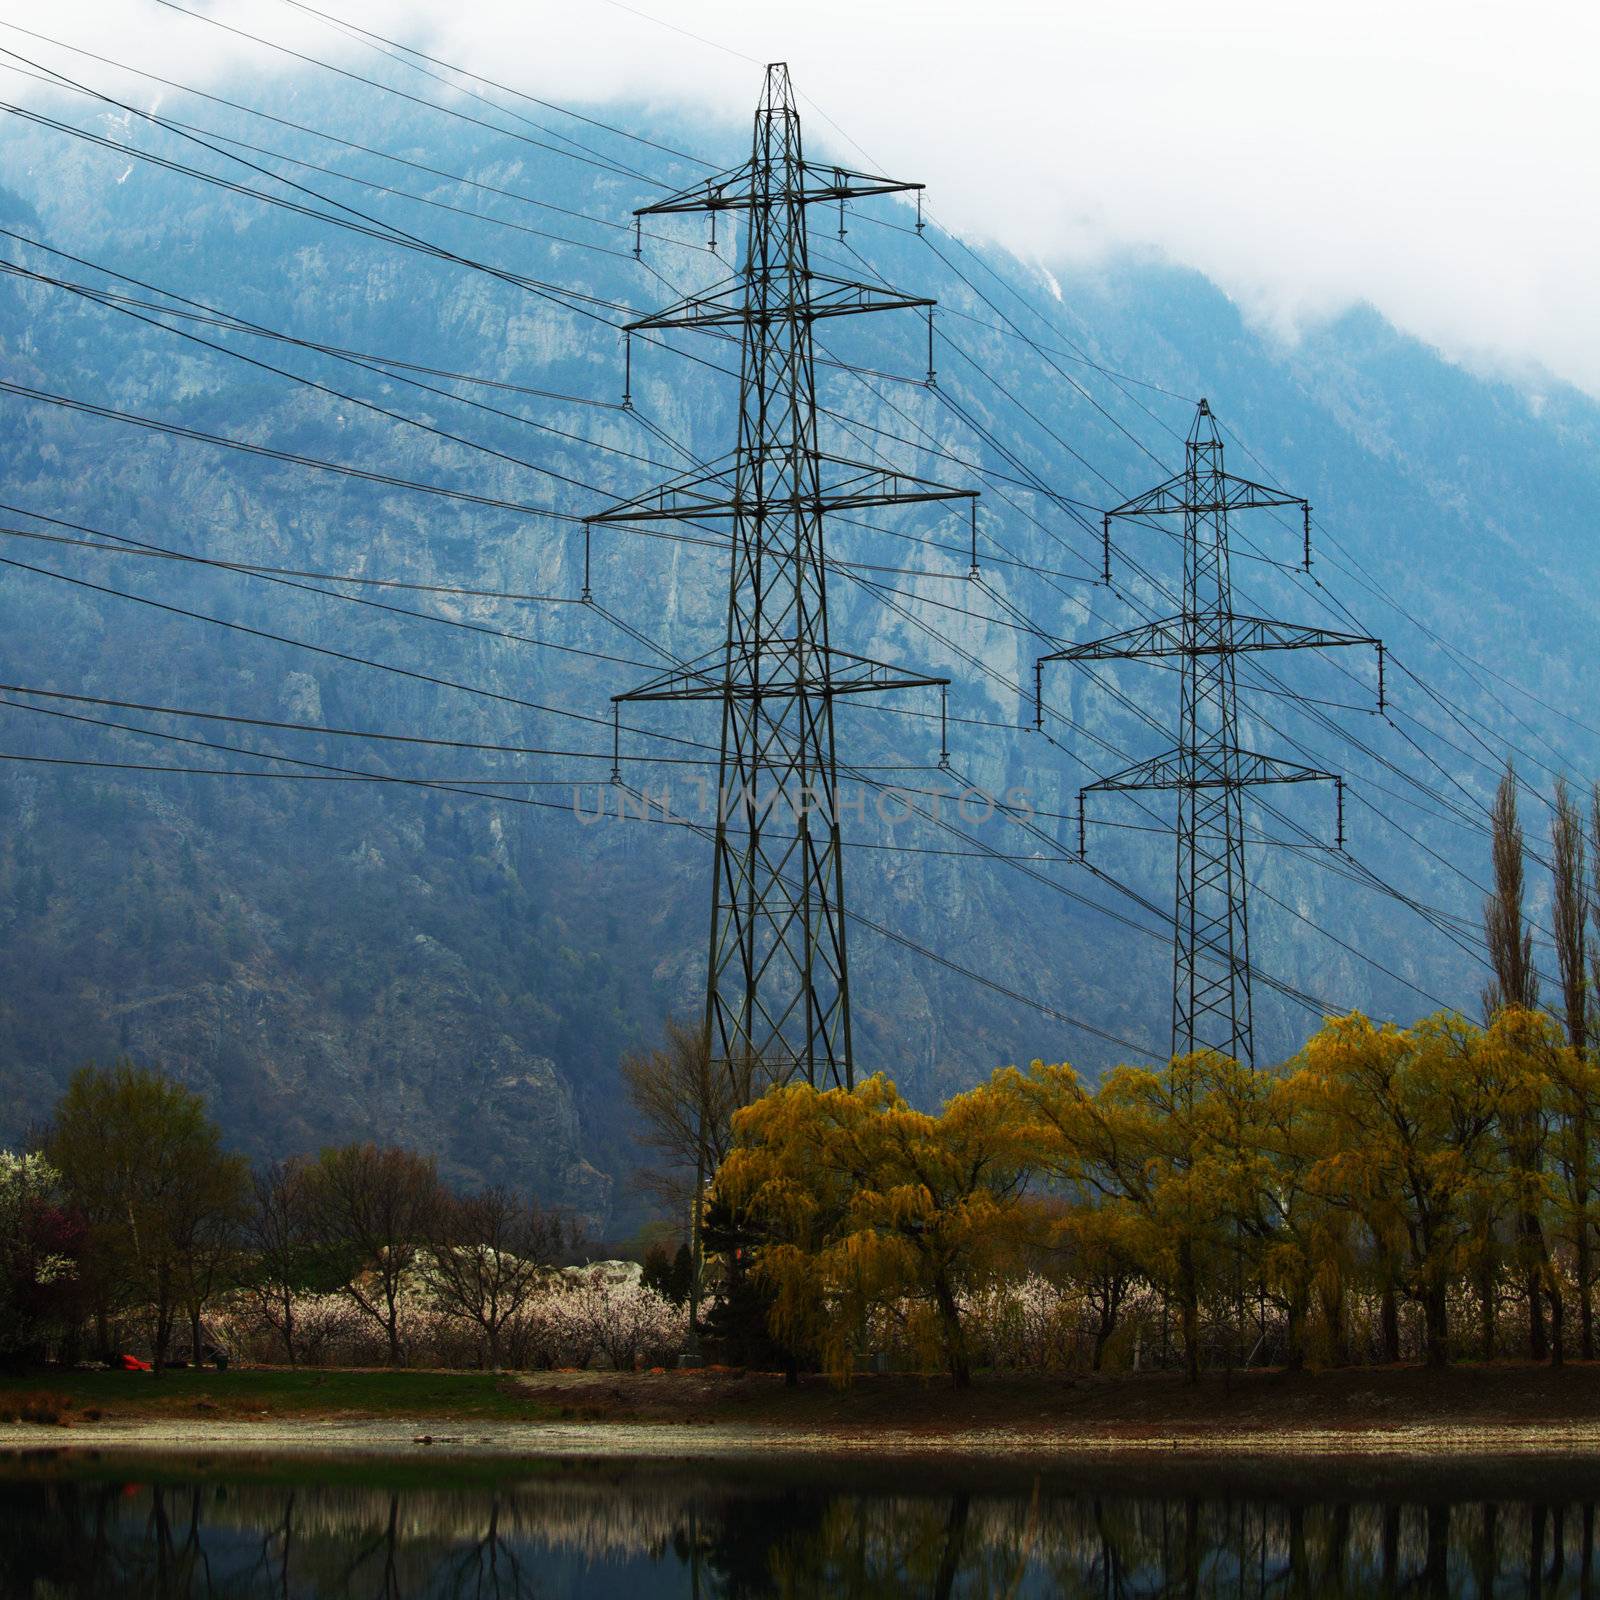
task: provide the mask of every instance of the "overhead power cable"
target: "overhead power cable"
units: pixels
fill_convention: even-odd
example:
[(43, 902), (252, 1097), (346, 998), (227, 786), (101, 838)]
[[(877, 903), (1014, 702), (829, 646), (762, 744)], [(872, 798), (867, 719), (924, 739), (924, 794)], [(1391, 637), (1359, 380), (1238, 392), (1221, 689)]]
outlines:
[(489, 122), (454, 107), (443, 105), (288, 47), (212, 16), (176, 4), (174, 0), (155, 0), (164, 8), (247, 40), (278, 53), (346, 79), (511, 139), (656, 188), (666, 189), (671, 186), (660, 180), (588, 152), (583, 147), (569, 148), (573, 140), (564, 145), (553, 145), (512, 129)]

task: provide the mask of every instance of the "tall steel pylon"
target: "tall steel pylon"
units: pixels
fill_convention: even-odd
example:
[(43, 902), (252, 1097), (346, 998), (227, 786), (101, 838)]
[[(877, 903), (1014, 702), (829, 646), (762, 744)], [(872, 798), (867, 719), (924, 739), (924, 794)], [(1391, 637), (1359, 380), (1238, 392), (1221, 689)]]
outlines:
[(1243, 817), (1244, 790), (1259, 785), (1331, 780), (1337, 788), (1337, 849), (1344, 845), (1342, 776), (1282, 761), (1239, 745), (1236, 660), (1243, 653), (1372, 644), (1378, 652), (1378, 710), (1384, 710), (1383, 644), (1374, 638), (1238, 614), (1232, 609), (1229, 514), (1263, 507), (1301, 507), (1304, 525), (1303, 567), (1311, 565), (1311, 507), (1303, 498), (1227, 474), (1215, 418), (1202, 398), (1187, 440), (1185, 471), (1104, 514), (1104, 582), (1110, 582), (1112, 520), (1182, 517), (1185, 583), (1181, 613), (1040, 657), (1036, 664), (1036, 718), (1042, 721), (1042, 669), (1046, 662), (1180, 659), (1179, 739), (1175, 748), (1088, 785), (1079, 794), (1079, 854), (1086, 855), (1084, 800), (1091, 793), (1170, 789), (1178, 793), (1172, 1049), (1175, 1056), (1205, 1050), (1254, 1066), (1254, 1052)]
[(919, 190), (921, 186), (806, 161), (788, 68), (768, 66), (747, 163), (637, 211), (638, 215), (746, 213), (743, 267), (733, 277), (628, 326), (631, 333), (676, 328), (741, 330), (740, 412), (736, 447), (729, 455), (588, 519), (593, 524), (725, 521), (731, 525), (726, 639), (712, 651), (615, 698), (613, 702), (704, 701), (721, 703), (722, 723), (705, 1018), (715, 1061), (761, 1060), (767, 1071), (800, 1074), (815, 1085), (854, 1082), (834, 707), (839, 696), (947, 683), (832, 647), (829, 635), (824, 520), (829, 513), (974, 496), (883, 467), (824, 453), (818, 444), (812, 329), (818, 319), (885, 310), (933, 307), (930, 300), (811, 270), (807, 236), (808, 209), (848, 200)]

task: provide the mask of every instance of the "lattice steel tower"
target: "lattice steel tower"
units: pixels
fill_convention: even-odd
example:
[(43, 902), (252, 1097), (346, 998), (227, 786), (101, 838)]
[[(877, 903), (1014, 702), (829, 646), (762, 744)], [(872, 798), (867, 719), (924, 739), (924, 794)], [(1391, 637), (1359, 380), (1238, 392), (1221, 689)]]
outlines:
[(1321, 780), (1335, 783), (1338, 803), (1337, 848), (1343, 848), (1343, 778), (1280, 760), (1239, 746), (1236, 661), (1241, 653), (1372, 644), (1378, 651), (1378, 709), (1384, 708), (1383, 645), (1376, 639), (1234, 613), (1230, 574), (1229, 515), (1253, 508), (1299, 506), (1304, 514), (1304, 568), (1311, 566), (1309, 502), (1225, 472), (1222, 445), (1208, 401), (1201, 399), (1188, 439), (1184, 472), (1104, 514), (1104, 579), (1109, 584), (1113, 519), (1183, 518), (1184, 584), (1182, 613), (1041, 657), (1036, 664), (1036, 715), (1042, 714), (1042, 668), (1046, 662), (1180, 659), (1179, 741), (1175, 748), (1086, 786), (1079, 795), (1079, 853), (1086, 854), (1083, 804), (1088, 793), (1171, 789), (1178, 796), (1172, 1050), (1177, 1055), (1206, 1049), (1253, 1066), (1254, 1056), (1242, 797), (1249, 786)]
[(614, 699), (720, 702), (722, 721), (706, 1016), (713, 1057), (724, 1062), (758, 1057), (771, 1069), (796, 1071), (815, 1084), (851, 1084), (853, 1070), (834, 712), (837, 696), (947, 683), (833, 648), (829, 638), (824, 519), (831, 512), (973, 496), (893, 470), (823, 453), (818, 444), (812, 328), (817, 319), (882, 310), (932, 307), (932, 301), (811, 270), (807, 237), (808, 208), (862, 197), (918, 190), (922, 187), (807, 161), (787, 66), (768, 66), (748, 163), (639, 210), (640, 215), (742, 212), (747, 218), (742, 269), (731, 278), (630, 325), (629, 331), (738, 328), (742, 339), (738, 440), (730, 455), (590, 518), (593, 524), (670, 521), (731, 525), (726, 639), (714, 650)]

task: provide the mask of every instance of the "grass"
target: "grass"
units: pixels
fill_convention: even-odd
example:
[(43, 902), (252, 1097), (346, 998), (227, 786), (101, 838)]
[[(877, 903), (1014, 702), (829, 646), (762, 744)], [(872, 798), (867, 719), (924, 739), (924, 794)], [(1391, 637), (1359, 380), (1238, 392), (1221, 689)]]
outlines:
[(159, 1375), (110, 1371), (79, 1371), (0, 1375), (0, 1420), (71, 1424), (74, 1420), (124, 1419), (340, 1417), (417, 1417), (525, 1421), (547, 1420), (558, 1413), (550, 1405), (532, 1401), (513, 1383), (494, 1374), (466, 1372), (351, 1370), (230, 1369), (226, 1372), (178, 1368)]

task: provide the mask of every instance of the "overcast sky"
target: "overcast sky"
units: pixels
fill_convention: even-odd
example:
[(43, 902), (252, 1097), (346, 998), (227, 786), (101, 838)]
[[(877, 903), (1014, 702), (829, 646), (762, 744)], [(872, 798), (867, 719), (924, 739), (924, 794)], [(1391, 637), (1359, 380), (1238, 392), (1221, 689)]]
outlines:
[[(1399, 325), (1467, 361), (1545, 368), (1600, 395), (1600, 6), (1568, 0), (1206, 0), (1054, 0), (643, 0), (633, 11), (612, 0), (313, 0), (318, 6), (555, 100), (645, 99), (747, 117), (765, 60), (788, 59), (800, 89), (892, 175), (928, 182), (930, 210), (943, 222), (1048, 261), (1131, 247), (1157, 249), (1212, 276), (1252, 313), (1283, 329), (1367, 299)], [(145, 0), (14, 1), (0, 15), (187, 81), (273, 66), (259, 50)], [(180, 0), (216, 16), (326, 55), (356, 53), (286, 0)], [(807, 141), (846, 154), (824, 120), (811, 118)], [(38, 48), (0, 30), (0, 45)]]

